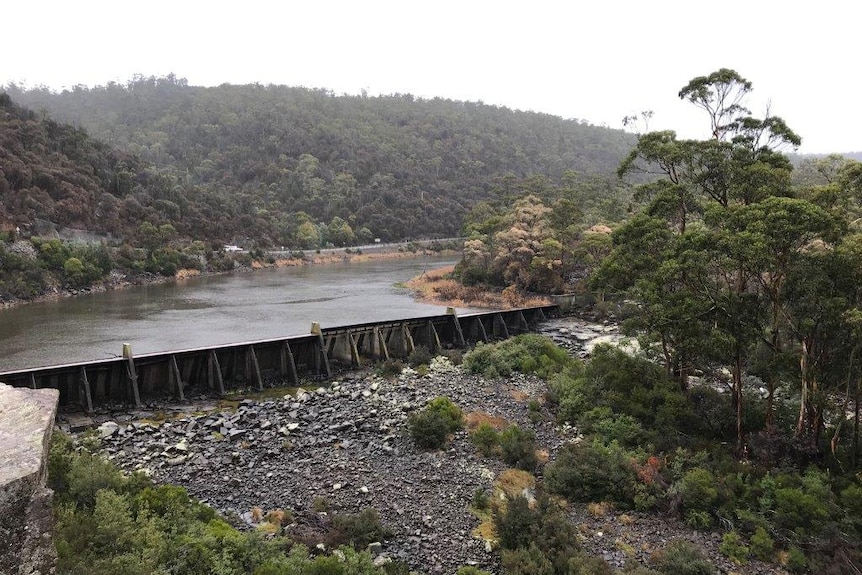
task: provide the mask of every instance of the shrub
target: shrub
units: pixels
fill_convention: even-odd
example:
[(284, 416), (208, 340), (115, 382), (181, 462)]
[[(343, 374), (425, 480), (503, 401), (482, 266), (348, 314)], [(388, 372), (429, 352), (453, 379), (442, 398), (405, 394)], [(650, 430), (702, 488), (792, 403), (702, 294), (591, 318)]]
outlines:
[(739, 565), (747, 563), (749, 552), (749, 547), (745, 545), (739, 535), (736, 531), (730, 531), (723, 535), (719, 550), (724, 556), (729, 558), (735, 563)]
[(533, 533), (539, 518), (536, 513), (532, 510), (526, 497), (520, 495), (510, 500), (502, 511), (495, 514), (494, 519), (495, 529), (500, 546), (504, 549), (514, 549), (529, 546), (533, 538)]
[(472, 499), (472, 507), (477, 510), (483, 511), (488, 509), (490, 500), (487, 491), (480, 487), (474, 491)]
[(774, 522), (777, 527), (792, 531), (802, 538), (818, 533), (822, 527), (823, 522), (828, 518), (829, 514), (826, 506), (827, 501), (803, 489), (790, 487), (777, 489), (775, 493), (775, 511)]
[(428, 404), (424, 409), (410, 417), (409, 424), (410, 434), (418, 446), (430, 449), (435, 449), (443, 446), (449, 434), (463, 428), (463, 415), (460, 409), (446, 397), (437, 397)]
[(496, 455), (500, 449), (500, 433), (492, 426), (486, 422), (482, 422), (475, 430), (470, 433), (470, 439), (482, 455), (489, 457)]
[(586, 412), (578, 419), (579, 429), (584, 435), (594, 435), (598, 437), (605, 443), (615, 441), (626, 447), (636, 447), (646, 442), (648, 434), (636, 419), (628, 415), (615, 415), (608, 407), (597, 407)]
[(763, 561), (772, 561), (774, 554), (774, 541), (763, 527), (757, 527), (750, 539), (750, 550), (753, 556)]
[(398, 376), (404, 370), (404, 365), (402, 361), (395, 359), (389, 359), (377, 364), (375, 371), (376, 375), (386, 378)]
[(502, 568), (502, 573), (506, 575), (555, 575), (554, 566), (541, 550), (533, 543), (528, 546), (515, 549), (504, 549), (501, 556)]
[(500, 432), (500, 444), (504, 461), (508, 464), (527, 471), (533, 471), (538, 463), (536, 455), (535, 434), (532, 430), (527, 429), (523, 429), (517, 426), (511, 426)]
[(333, 516), (333, 526), (336, 530), (329, 540), (330, 546), (348, 544), (358, 550), (365, 549), (371, 542), (381, 542), (391, 536), (391, 532), (383, 525), (376, 510), (372, 508), (367, 508), (356, 514), (339, 515)]
[(488, 377), (505, 377), (514, 372), (534, 373), (546, 379), (559, 372), (579, 363), (564, 350), (557, 346), (548, 338), (534, 334), (523, 334), (495, 344), (480, 344), (464, 357), (464, 366), (470, 373), (478, 373)]
[(676, 540), (654, 556), (654, 562), (657, 569), (665, 575), (715, 575), (717, 571), (707, 558), (699, 547), (692, 543), (682, 540)]
[(569, 445), (560, 450), (555, 461), (546, 466), (545, 471), (546, 484), (551, 491), (574, 501), (585, 502), (608, 501), (616, 502), (626, 506), (632, 506), (635, 490), (636, 474), (631, 463), (632, 457), (615, 442), (605, 445), (597, 440), (589, 444)]
[(802, 550), (795, 546), (792, 546), (788, 548), (786, 556), (786, 566), (792, 573), (805, 573), (807, 566), (807, 560), (805, 555)]
[(682, 500), (683, 506), (686, 511), (698, 511), (705, 512), (711, 510), (714, 506), (718, 498), (719, 493), (716, 487), (716, 477), (709, 471), (702, 468), (696, 468), (687, 472), (677, 486), (677, 490)]
[(464, 566), (457, 569), (456, 575), (492, 575), (490, 572), (480, 569), (474, 566)]
[(432, 354), (428, 348), (420, 345), (421, 346), (415, 346), (406, 359), (409, 366), (414, 368), (420, 365), (428, 365), (432, 358)]

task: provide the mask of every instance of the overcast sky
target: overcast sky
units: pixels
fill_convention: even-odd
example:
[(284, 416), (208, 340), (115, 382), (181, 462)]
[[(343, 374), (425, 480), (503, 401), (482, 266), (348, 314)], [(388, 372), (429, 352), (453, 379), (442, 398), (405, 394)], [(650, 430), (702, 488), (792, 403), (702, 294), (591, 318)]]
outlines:
[(163, 75), (173, 72), (195, 86), (254, 82), (326, 88), (338, 93), (408, 94), (475, 101), (553, 114), (619, 129), (623, 116), (647, 109), (656, 113), (649, 129), (674, 129), (684, 137), (706, 137), (704, 116), (676, 95), (690, 79), (724, 67), (733, 68), (755, 84), (749, 107), (760, 116), (767, 104), (804, 138), (801, 153), (862, 151), (862, 116), (855, 109), (862, 100), (859, 58), (861, 41), (858, 30), (862, 8), (859, 1), (780, 2), (769, 0), (724, 0), (717, 2), (650, 0), (527, 1), (523, 2), (454, 0), (412, 1), (247, 0), (236, 2), (177, 0), (121, 1), (17, 0), (3, 6), (1, 85), (11, 81), (54, 88), (128, 81), (134, 74)]

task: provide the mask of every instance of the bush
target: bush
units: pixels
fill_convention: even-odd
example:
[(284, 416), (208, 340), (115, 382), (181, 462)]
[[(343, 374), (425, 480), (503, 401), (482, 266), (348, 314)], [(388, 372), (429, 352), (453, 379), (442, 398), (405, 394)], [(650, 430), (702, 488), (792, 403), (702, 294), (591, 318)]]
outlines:
[(606, 443), (615, 441), (626, 447), (636, 447), (646, 443), (648, 435), (640, 423), (630, 415), (615, 415), (608, 407), (597, 407), (586, 412), (578, 419), (579, 431), (586, 435), (595, 435)]
[(432, 354), (428, 348), (420, 345), (421, 346), (415, 346), (406, 359), (409, 366), (414, 368), (420, 365), (428, 365), (432, 358)]
[(522, 429), (517, 426), (511, 426), (500, 432), (500, 444), (504, 462), (520, 469), (527, 471), (533, 471), (536, 467), (538, 462), (536, 455), (535, 434), (532, 430), (526, 429)]
[(739, 565), (747, 563), (749, 552), (749, 547), (744, 544), (739, 534), (735, 531), (730, 531), (723, 535), (719, 550), (724, 556), (729, 558), (735, 563)]
[(464, 366), (469, 372), (481, 374), (487, 377), (505, 377), (514, 372), (533, 373), (547, 379), (559, 372), (579, 364), (578, 360), (574, 359), (563, 349), (557, 346), (548, 338), (534, 334), (522, 334), (495, 344), (479, 344), (464, 357)]
[(460, 409), (446, 397), (438, 397), (433, 400), (421, 411), (412, 415), (409, 420), (409, 427), (411, 436), (419, 447), (431, 449), (442, 448), (449, 434), (463, 428), (463, 415)]
[(347, 544), (358, 550), (365, 549), (371, 542), (382, 542), (393, 534), (383, 525), (376, 510), (372, 508), (367, 508), (356, 514), (339, 515), (333, 516), (333, 526), (335, 530), (329, 541), (330, 546)]
[(457, 569), (456, 575), (492, 575), (490, 572), (480, 569), (474, 566), (464, 566)]
[(750, 552), (758, 559), (764, 561), (772, 561), (774, 556), (774, 541), (763, 527), (757, 527), (750, 539)]
[(555, 575), (554, 566), (541, 550), (534, 543), (526, 547), (522, 547), (514, 549), (504, 549), (501, 555), (502, 571), (503, 575)]
[(632, 506), (635, 492), (636, 474), (632, 465), (632, 456), (614, 442), (606, 445), (594, 440), (591, 444), (569, 445), (560, 450), (555, 461), (546, 466), (545, 471), (546, 484), (550, 490), (573, 501), (588, 502), (611, 501), (627, 506)]
[(718, 571), (709, 561), (699, 547), (692, 543), (682, 540), (676, 540), (661, 551), (654, 558), (655, 567), (665, 575), (715, 575)]
[(375, 371), (376, 375), (386, 378), (399, 376), (404, 368), (404, 364), (402, 361), (395, 359), (389, 359), (377, 364)]
[(470, 438), (473, 443), (481, 454), (487, 457), (491, 457), (497, 454), (500, 450), (500, 433), (492, 426), (486, 422), (482, 422), (475, 430), (470, 433)]
[(795, 546), (791, 546), (787, 551), (786, 558), (786, 566), (792, 573), (804, 573), (807, 568), (807, 560), (805, 555), (802, 550)]
[(717, 482), (715, 476), (708, 470), (701, 468), (696, 468), (687, 472), (677, 486), (678, 493), (682, 500), (683, 508), (687, 511), (692, 511), (707, 512), (713, 509), (718, 498), (719, 493), (716, 487)]
[(494, 515), (494, 526), (500, 546), (504, 549), (515, 549), (529, 546), (533, 539), (535, 528), (539, 519), (537, 513), (532, 510), (526, 497), (520, 495), (507, 502), (506, 508)]

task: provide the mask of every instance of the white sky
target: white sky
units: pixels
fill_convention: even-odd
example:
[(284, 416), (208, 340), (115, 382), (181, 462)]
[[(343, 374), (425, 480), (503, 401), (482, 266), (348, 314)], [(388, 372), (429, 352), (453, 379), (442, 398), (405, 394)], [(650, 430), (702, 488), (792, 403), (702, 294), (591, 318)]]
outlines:
[(804, 138), (800, 153), (862, 151), (862, 115), (857, 111), (862, 83), (858, 62), (862, 40), (858, 34), (862, 3), (851, 0), (720, 0), (711, 2), (658, 0), (480, 1), (463, 0), (399, 1), (365, 0), (242, 1), (150, 0), (143, 2), (80, 0), (9, 0), (2, 9), (0, 85), (12, 81), (55, 88), (128, 81), (134, 73), (159, 76), (172, 72), (196, 86), (256, 82), (326, 88), (338, 93), (408, 94), (475, 101), (553, 114), (619, 129), (623, 115), (650, 109), (656, 113), (649, 129), (675, 129), (684, 137), (705, 137), (706, 118), (676, 94), (694, 76), (706, 75), (722, 67), (733, 68), (755, 84), (749, 107), (760, 116), (766, 104)]

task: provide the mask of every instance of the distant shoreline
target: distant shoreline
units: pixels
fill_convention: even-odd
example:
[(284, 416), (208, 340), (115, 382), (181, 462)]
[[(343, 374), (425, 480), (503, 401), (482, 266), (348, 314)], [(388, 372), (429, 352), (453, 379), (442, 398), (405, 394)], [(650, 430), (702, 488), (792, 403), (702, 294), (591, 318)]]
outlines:
[(237, 273), (247, 273), (265, 269), (314, 265), (327, 265), (391, 259), (402, 259), (420, 257), (430, 255), (445, 255), (460, 256), (460, 252), (453, 250), (444, 250), (436, 251), (425, 249), (413, 251), (392, 245), (368, 253), (354, 248), (346, 248), (335, 250), (328, 250), (324, 253), (308, 252), (300, 258), (278, 258), (272, 263), (263, 262), (256, 260), (249, 265), (242, 265), (228, 271), (203, 271), (195, 269), (180, 269), (174, 276), (164, 276), (143, 272), (135, 272), (127, 273), (117, 270), (112, 271), (107, 278), (92, 286), (79, 289), (60, 289), (29, 299), (17, 299), (0, 303), (0, 310), (13, 308), (29, 304), (53, 301), (85, 294), (124, 289), (132, 287), (165, 283), (174, 281), (179, 282), (196, 277), (206, 277)]

